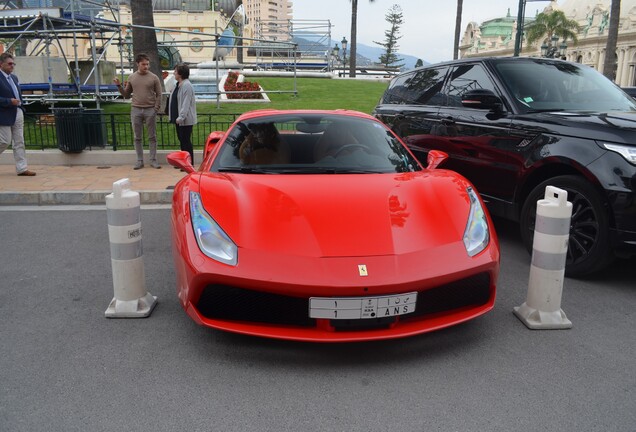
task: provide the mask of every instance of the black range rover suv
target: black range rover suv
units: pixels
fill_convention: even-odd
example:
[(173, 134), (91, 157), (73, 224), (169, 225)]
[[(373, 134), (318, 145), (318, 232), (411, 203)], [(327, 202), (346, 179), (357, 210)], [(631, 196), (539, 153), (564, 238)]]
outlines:
[(518, 57), (468, 59), (433, 65), (406, 72), (393, 79), (374, 112), (375, 116), (392, 128), (423, 163), (430, 149), (442, 150), (450, 155), (442, 167), (460, 172), (473, 183), (486, 202), (492, 214), (519, 222), (523, 240), (529, 251), (532, 247), (537, 200), (543, 198), (546, 186), (550, 185), (565, 189), (573, 206), (566, 270), (568, 276), (580, 276), (595, 272), (607, 266), (614, 256), (636, 254), (636, 102), (605, 77), (588, 66), (557, 60)]

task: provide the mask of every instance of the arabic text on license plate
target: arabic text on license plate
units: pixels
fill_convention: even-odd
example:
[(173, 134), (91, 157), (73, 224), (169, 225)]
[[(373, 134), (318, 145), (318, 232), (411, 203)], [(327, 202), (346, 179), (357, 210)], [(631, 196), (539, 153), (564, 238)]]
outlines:
[(417, 295), (416, 291), (404, 294), (374, 297), (337, 297), (333, 298), (315, 297), (310, 298), (309, 311), (310, 318), (333, 319), (367, 319), (388, 317), (407, 314), (415, 311)]

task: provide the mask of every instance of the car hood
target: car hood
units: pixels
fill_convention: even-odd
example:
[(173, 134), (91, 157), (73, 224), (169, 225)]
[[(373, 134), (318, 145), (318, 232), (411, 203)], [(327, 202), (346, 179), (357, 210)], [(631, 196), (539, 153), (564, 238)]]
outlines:
[(436, 170), (401, 174), (297, 175), (222, 174), (209, 173), (201, 175), (199, 183), (203, 204), (207, 211), (239, 247), (299, 256), (328, 257), (372, 256), (404, 254), (462, 241), (470, 206), (466, 188), (470, 186), (465, 179), (449, 171)]
[(553, 112), (526, 114), (518, 117), (518, 121), (529, 121), (541, 132), (605, 141), (617, 142), (632, 145), (636, 144), (636, 112), (611, 111), (606, 113), (566, 112)]

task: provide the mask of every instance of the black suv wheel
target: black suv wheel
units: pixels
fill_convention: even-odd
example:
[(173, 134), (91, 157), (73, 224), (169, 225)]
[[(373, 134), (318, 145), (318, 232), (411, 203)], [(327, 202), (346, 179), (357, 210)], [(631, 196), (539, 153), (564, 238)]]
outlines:
[(520, 222), (521, 236), (527, 249), (532, 252), (537, 202), (544, 197), (546, 186), (550, 185), (567, 191), (567, 198), (573, 205), (566, 263), (566, 275), (573, 277), (583, 276), (600, 270), (608, 265), (612, 260), (613, 256), (610, 244), (608, 215), (600, 194), (587, 181), (575, 176), (559, 176), (543, 182), (533, 189), (526, 199), (522, 208)]

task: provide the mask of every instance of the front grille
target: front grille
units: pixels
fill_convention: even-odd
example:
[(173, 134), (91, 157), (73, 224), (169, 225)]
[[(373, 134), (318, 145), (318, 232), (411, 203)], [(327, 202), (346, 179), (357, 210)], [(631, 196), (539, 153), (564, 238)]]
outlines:
[(397, 321), (397, 317), (384, 317), (380, 318), (361, 319), (353, 320), (330, 320), (331, 326), (337, 331), (371, 330), (388, 328)]
[[(316, 326), (316, 320), (308, 317), (309, 299), (262, 292), (222, 285), (209, 285), (204, 290), (196, 306), (200, 314), (207, 318), (213, 319), (311, 327)], [(488, 273), (483, 273), (471, 277), (423, 291), (418, 292), (416, 311), (411, 314), (401, 316), (398, 320), (403, 321), (421, 318), (430, 315), (468, 307), (476, 307), (486, 304), (490, 298), (490, 278)], [(337, 330), (367, 330), (375, 328), (386, 328), (396, 321), (395, 317), (358, 320), (330, 320), (330, 324)]]
[(197, 304), (198, 311), (204, 316), (211, 319), (218, 319), (276, 324), (294, 325), (308, 327), (315, 326), (315, 320), (308, 317), (309, 305), (308, 298), (300, 298), (261, 292), (222, 285), (209, 285), (204, 290)]
[(418, 292), (417, 303), (416, 309), (414, 313), (406, 315), (403, 319), (428, 315), (472, 306), (474, 307), (486, 304), (490, 298), (490, 277), (488, 273), (482, 273), (467, 278), (452, 282), (448, 284), (423, 291)]

